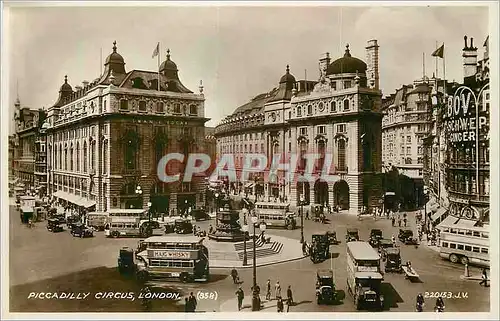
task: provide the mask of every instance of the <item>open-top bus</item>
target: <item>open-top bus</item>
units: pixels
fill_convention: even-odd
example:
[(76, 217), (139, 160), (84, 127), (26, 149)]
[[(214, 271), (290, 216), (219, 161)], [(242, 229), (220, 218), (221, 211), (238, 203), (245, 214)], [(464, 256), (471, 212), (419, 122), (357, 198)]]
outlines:
[(449, 260), (453, 263), (472, 264), (485, 267), (490, 267), (489, 240), (489, 234), (488, 225), (480, 226), (476, 226), (474, 221), (449, 216), (437, 226), (440, 231), (440, 240), (439, 249), (441, 257)]
[(296, 219), (294, 213), (290, 212), (290, 203), (263, 202), (256, 202), (255, 205), (255, 212), (260, 222), (264, 222), (267, 226), (271, 228), (276, 227), (284, 227), (290, 230), (295, 229), (297, 224)]
[(347, 281), (348, 291), (353, 297), (357, 310), (361, 309), (364, 305), (368, 305), (372, 307), (382, 309), (384, 300), (383, 296), (380, 292), (381, 284), (383, 277), (381, 273), (380, 262), (380, 256), (375, 249), (366, 242), (359, 241), (347, 242)]
[(137, 257), (138, 273), (143, 273), (138, 278), (147, 279), (158, 277), (169, 278), (177, 278), (184, 282), (191, 281), (199, 281), (204, 282), (209, 280), (209, 255), (207, 247), (202, 244), (204, 239), (196, 236), (153, 236), (139, 242)]

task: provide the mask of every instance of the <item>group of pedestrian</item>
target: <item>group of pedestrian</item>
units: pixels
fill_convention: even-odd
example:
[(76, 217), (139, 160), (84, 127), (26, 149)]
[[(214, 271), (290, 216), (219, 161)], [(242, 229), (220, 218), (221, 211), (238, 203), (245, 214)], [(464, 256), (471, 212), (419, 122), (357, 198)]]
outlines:
[[(266, 301), (270, 301), (273, 299), (277, 301), (277, 312), (284, 312), (285, 309), (284, 306), (286, 302), (287, 307), (286, 311), (289, 311), (290, 306), (294, 305), (293, 294), (290, 284), (287, 289), (287, 299), (285, 302), (282, 297), (282, 289), (279, 280), (277, 280), (274, 286), (274, 298), (272, 298), (272, 286), (271, 281), (269, 278), (266, 282), (266, 292), (265, 297)], [(245, 295), (241, 285), (239, 285), (237, 291), (235, 292), (238, 304), (238, 311), (242, 311), (241, 310), (243, 306), (243, 302)], [(238, 272), (233, 267), (231, 274), (234, 284), (240, 284), (239, 279)], [(259, 306), (260, 304), (260, 288), (257, 284), (257, 289), (251, 289), (259, 298)]]
[(193, 293), (192, 291), (189, 296), (185, 298), (185, 312), (196, 312), (197, 302), (196, 298)]

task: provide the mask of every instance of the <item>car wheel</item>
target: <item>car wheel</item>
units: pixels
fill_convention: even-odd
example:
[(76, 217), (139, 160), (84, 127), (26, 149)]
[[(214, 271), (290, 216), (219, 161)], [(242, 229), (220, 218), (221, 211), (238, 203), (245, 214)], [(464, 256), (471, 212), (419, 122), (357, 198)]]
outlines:
[(465, 265), (468, 264), (469, 264), (469, 260), (468, 257), (464, 256), (463, 255), (460, 259), (461, 264)]
[(457, 255), (455, 254), (451, 254), (449, 258), (450, 262), (454, 263), (458, 263), (459, 259)]
[(115, 231), (111, 233), (111, 236), (114, 238), (118, 238), (119, 234), (117, 231)]

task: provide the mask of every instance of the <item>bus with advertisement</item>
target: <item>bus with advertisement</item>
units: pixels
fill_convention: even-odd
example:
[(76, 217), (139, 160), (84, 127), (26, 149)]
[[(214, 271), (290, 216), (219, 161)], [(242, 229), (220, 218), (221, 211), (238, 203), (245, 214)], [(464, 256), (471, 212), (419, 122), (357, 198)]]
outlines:
[(255, 212), (260, 222), (264, 222), (268, 228), (286, 228), (290, 230), (295, 229), (297, 226), (295, 215), (293, 212), (290, 212), (290, 203), (266, 202), (256, 202), (255, 205)]
[(146, 280), (153, 278), (171, 278), (178, 279), (184, 282), (192, 281), (201, 282), (205, 282), (209, 280), (209, 255), (208, 248), (202, 244), (204, 239), (196, 236), (153, 236), (139, 242), (138, 250), (136, 255), (138, 264), (138, 272), (143, 274), (137, 276), (141, 279)]
[(490, 267), (489, 240), (489, 232), (487, 226), (475, 226), (475, 221), (461, 219), (451, 216), (449, 216), (442, 222), (437, 227), (440, 231), (439, 249), (440, 257), (448, 260), (453, 263), (472, 264), (484, 267)]
[(384, 298), (381, 292), (381, 283), (383, 279), (380, 264), (380, 256), (375, 249), (366, 242), (359, 241), (347, 242), (347, 281), (348, 291), (353, 297), (356, 308), (359, 310), (365, 307), (383, 309), (384, 305)]

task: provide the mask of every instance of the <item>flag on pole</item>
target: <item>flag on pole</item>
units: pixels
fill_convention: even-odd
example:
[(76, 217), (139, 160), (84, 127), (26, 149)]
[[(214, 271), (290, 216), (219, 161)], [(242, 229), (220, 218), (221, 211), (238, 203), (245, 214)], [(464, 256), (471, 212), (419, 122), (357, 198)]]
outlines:
[(152, 57), (153, 58), (159, 55), (159, 41), (153, 52)]
[(444, 42), (443, 45), (435, 50), (432, 54), (432, 56), (437, 57), (443, 58), (444, 56)]

